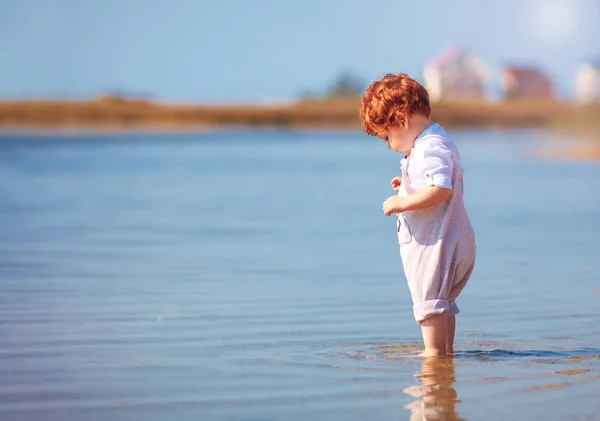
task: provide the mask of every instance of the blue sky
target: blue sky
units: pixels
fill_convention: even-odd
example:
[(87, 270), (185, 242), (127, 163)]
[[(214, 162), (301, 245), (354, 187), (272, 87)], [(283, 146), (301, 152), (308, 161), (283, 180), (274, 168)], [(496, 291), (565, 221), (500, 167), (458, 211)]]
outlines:
[(0, 0), (0, 98), (53, 97), (86, 98), (106, 92), (118, 91), (169, 101), (202, 102), (241, 102), (290, 99), (302, 92), (323, 90), (343, 71), (352, 71), (367, 82), (387, 72), (406, 72), (420, 78), (423, 67), (431, 57), (450, 45), (461, 44), (497, 71), (506, 63), (531, 63), (540, 66), (554, 78), (563, 92), (569, 92), (576, 67), (582, 59), (600, 55), (600, 0), (426, 0), (242, 0), (220, 1), (190, 0)]

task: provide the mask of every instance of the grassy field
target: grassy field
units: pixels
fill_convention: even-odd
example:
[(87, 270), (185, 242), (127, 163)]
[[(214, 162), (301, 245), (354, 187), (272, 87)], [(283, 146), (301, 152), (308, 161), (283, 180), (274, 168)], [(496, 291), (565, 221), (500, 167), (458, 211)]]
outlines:
[[(0, 101), (0, 128), (108, 130), (197, 130), (227, 126), (253, 127), (258, 126), (307, 128), (312, 129), (360, 129), (359, 110), (360, 98), (350, 98), (335, 100), (306, 100), (291, 104), (251, 105), (177, 105), (115, 97), (103, 97), (87, 101)], [(433, 118), (445, 126), (495, 127), (586, 127), (591, 126), (600, 127), (600, 105), (583, 107), (563, 102), (539, 101), (513, 101), (495, 103), (473, 102), (445, 102), (433, 104)]]

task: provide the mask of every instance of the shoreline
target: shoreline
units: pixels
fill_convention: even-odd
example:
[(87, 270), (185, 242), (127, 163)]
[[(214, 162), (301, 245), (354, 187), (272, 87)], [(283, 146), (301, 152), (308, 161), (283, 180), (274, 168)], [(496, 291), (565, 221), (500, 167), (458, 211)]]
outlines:
[[(120, 136), (185, 135), (204, 134), (217, 131), (237, 131), (254, 130), (274, 132), (294, 131), (324, 133), (353, 133), (362, 131), (359, 116), (360, 98), (321, 100), (305, 100), (294, 103), (261, 105), (178, 105), (157, 103), (113, 97), (104, 97), (89, 101), (0, 101), (0, 141), (7, 137), (35, 138), (58, 136), (77, 137)], [(532, 130), (547, 130), (563, 140), (549, 147), (565, 159), (574, 159), (578, 161), (600, 161), (600, 103), (585, 106), (564, 102), (540, 101), (513, 101), (493, 102), (457, 101), (432, 103), (432, 118), (447, 128), (503, 130), (519, 129)]]

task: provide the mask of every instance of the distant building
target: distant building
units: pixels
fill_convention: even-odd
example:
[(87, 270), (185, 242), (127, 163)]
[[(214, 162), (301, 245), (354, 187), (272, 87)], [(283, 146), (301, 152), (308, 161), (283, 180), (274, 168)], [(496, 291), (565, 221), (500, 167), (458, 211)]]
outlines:
[(554, 90), (553, 85), (549, 78), (540, 70), (534, 67), (522, 66), (511, 66), (504, 69), (502, 76), (502, 84), (504, 89), (505, 99), (554, 99)]
[(600, 58), (585, 62), (579, 66), (576, 77), (576, 88), (575, 86), (577, 100), (581, 103), (585, 103), (600, 102)]
[(489, 73), (485, 65), (479, 60), (460, 47), (456, 46), (444, 51), (433, 59), (426, 67), (424, 71), (424, 80), (425, 86), (429, 93), (431, 101), (450, 100), (462, 99), (481, 100), (485, 99), (489, 76)]

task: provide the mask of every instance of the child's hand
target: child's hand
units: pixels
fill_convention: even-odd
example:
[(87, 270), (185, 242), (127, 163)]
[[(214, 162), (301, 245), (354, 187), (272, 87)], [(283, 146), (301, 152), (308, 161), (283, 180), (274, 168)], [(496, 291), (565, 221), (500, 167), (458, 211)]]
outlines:
[(390, 196), (383, 204), (383, 211), (386, 216), (390, 216), (393, 213), (398, 213), (404, 211), (404, 204), (405, 198), (398, 196)]
[(391, 181), (391, 184), (395, 192), (398, 193), (399, 189), (400, 186), (402, 181), (401, 177), (397, 176), (398, 177), (394, 177)]

